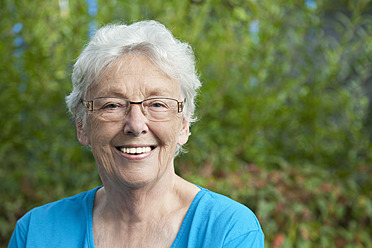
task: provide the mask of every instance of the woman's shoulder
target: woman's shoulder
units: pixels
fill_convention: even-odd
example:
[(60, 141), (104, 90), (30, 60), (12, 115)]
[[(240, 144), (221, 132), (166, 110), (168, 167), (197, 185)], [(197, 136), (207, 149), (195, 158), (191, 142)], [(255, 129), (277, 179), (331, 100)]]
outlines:
[(199, 187), (201, 189), (196, 196), (184, 220), (183, 227), (180, 231), (179, 236), (175, 243), (175, 247), (180, 244), (185, 247), (263, 247), (264, 235), (258, 220), (253, 212), (246, 206), (228, 197), (203, 188)]
[(73, 196), (68, 197), (34, 208), (25, 214), (18, 222), (18, 224), (27, 223), (27, 226), (31, 227), (34, 225), (43, 225), (48, 226), (59, 221), (66, 222), (77, 221), (76, 216), (80, 220), (88, 215), (90, 210), (92, 210), (95, 196), (95, 193), (99, 187), (88, 191), (86, 191)]
[(88, 191), (69, 197), (34, 208), (25, 214), (18, 222), (12, 236), (9, 247), (22, 246), (26, 247), (28, 245), (34, 247), (78, 247), (85, 243), (89, 238), (87, 230), (91, 228), (91, 218), (95, 194), (99, 187), (92, 190)]
[(74, 210), (78, 210), (85, 207), (85, 206), (89, 207), (90, 203), (94, 202), (95, 195), (96, 191), (101, 187), (97, 187), (97, 188), (87, 191), (68, 197), (52, 202), (46, 204), (35, 208), (30, 211), (33, 215), (38, 214), (42, 214), (44, 215), (50, 212), (51, 213), (55, 212), (57, 213), (61, 213), (65, 211), (66, 211), (70, 212)]
[[(253, 212), (246, 206), (224, 195), (211, 191), (207, 189), (201, 188), (199, 199), (197, 206), (195, 210), (196, 216), (199, 212), (201, 216), (208, 216), (210, 220), (222, 225), (234, 223), (234, 225), (242, 225), (242, 228), (247, 231), (257, 230), (260, 231), (261, 229), (259, 222), (257, 218)], [(204, 214), (209, 213), (206, 215)]]

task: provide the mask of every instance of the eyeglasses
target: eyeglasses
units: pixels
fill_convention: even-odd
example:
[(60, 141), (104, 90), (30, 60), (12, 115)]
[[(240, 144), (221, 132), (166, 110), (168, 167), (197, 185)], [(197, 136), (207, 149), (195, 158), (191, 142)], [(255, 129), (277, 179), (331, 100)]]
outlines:
[(100, 97), (92, 100), (81, 100), (82, 103), (88, 110), (93, 112), (97, 118), (107, 121), (119, 121), (125, 118), (125, 117), (131, 109), (131, 105), (136, 104), (140, 105), (142, 113), (151, 121), (168, 121), (172, 119), (176, 114), (183, 111), (183, 102), (179, 102), (178, 100), (170, 98), (152, 98), (144, 100), (140, 102), (132, 102), (128, 100), (123, 98), (107, 97)]

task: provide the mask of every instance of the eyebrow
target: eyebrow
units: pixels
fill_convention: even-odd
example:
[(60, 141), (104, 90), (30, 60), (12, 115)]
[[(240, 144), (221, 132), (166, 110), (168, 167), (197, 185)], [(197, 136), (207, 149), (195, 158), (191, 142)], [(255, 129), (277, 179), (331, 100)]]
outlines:
[[(101, 97), (118, 97), (128, 99), (128, 95), (127, 97), (124, 92), (121, 92), (121, 89), (118, 87), (110, 87), (110, 89), (106, 91), (103, 91), (98, 94), (100, 98)], [(173, 97), (168, 90), (161, 88), (155, 88), (147, 91), (146, 90), (145, 98), (154, 97)]]
[(99, 94), (96, 94), (100, 97), (116, 97), (127, 98), (123, 95), (125, 94), (120, 93), (120, 90), (114, 89), (109, 89), (111, 90), (107, 90), (99, 92)]
[(151, 96), (165, 96), (164, 94), (165, 92), (167, 96), (170, 96), (169, 92), (170, 93), (168, 90), (166, 90), (158, 88), (154, 88), (156, 89), (152, 89), (148, 92), (150, 93), (146, 95)]

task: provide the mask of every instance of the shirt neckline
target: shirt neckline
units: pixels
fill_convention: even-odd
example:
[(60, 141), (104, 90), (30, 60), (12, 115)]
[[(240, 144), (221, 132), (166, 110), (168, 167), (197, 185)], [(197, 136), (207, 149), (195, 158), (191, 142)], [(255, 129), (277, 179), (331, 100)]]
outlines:
[(206, 192), (207, 190), (197, 185), (196, 186), (201, 189), (200, 190), (195, 196), (187, 211), (185, 216), (183, 220), (180, 228), (177, 234), (175, 239), (172, 244), (170, 248), (172, 248), (177, 247), (177, 246), (181, 239), (183, 235), (187, 229), (191, 222), (192, 218), (192, 217), (194, 214), (197, 206), (200, 200)]
[[(172, 244), (170, 248), (172, 248), (177, 247), (177, 246), (181, 239), (185, 231), (190, 223), (192, 218), (191, 217), (194, 213), (197, 205), (202, 197), (206, 192), (207, 190), (197, 185), (196, 186), (201, 189), (200, 190), (195, 196), (187, 211), (180, 228), (177, 234), (175, 239)], [(87, 230), (88, 234), (87, 233), (88, 241), (88, 246), (92, 248), (95, 248), (93, 233), (93, 208), (96, 195), (96, 193), (99, 189), (103, 187), (104, 186), (99, 186), (90, 191), (88, 196), (87, 199), (87, 210), (88, 208), (87, 214), (88, 226)]]

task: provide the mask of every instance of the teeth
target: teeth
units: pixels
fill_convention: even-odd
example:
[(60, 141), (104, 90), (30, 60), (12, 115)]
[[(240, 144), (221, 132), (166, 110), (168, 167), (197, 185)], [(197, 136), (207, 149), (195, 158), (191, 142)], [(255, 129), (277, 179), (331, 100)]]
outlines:
[(120, 149), (123, 153), (134, 154), (139, 154), (149, 152), (151, 151), (151, 147), (134, 147), (136, 148), (130, 147), (124, 147)]

